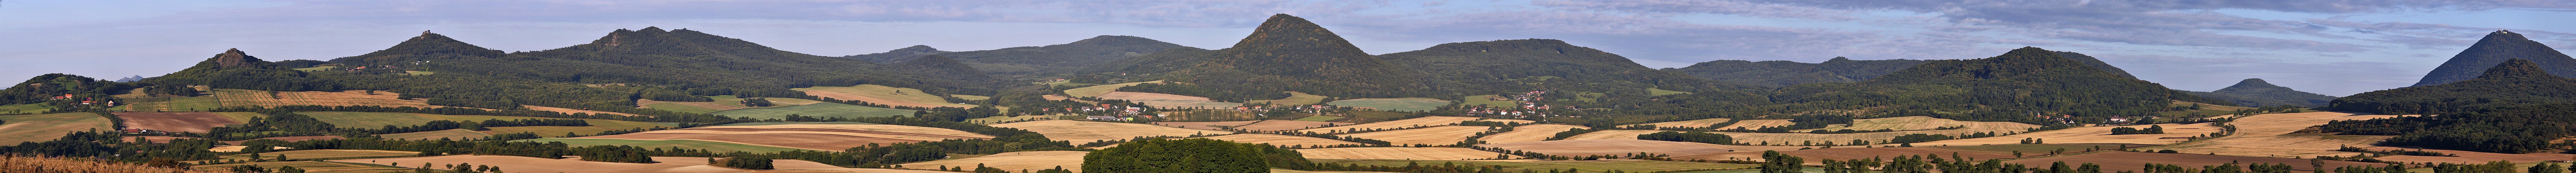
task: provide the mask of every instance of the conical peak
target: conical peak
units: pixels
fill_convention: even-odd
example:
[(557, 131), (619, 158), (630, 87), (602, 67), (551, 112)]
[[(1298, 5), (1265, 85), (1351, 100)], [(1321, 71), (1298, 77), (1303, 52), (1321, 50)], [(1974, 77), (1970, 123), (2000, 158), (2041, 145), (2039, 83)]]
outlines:
[(888, 52), (935, 52), (940, 51), (932, 47), (924, 45), (916, 45), (908, 47), (897, 49)]
[(244, 52), (234, 48), (219, 54), (208, 60), (206, 60), (216, 67), (226, 68), (235, 67), (246, 67), (255, 66), (265, 62), (253, 56), (248, 55)]
[(1116, 35), (1102, 35), (1073, 42), (1068, 44), (1102, 45), (1117, 44), (1122, 44), (1140, 42), (1161, 42), (1159, 41), (1141, 37)]
[(2477, 78), (2480, 79), (2496, 79), (2535, 76), (2547, 76), (2548, 74), (2536, 64), (2524, 59), (2515, 58), (2509, 60), (2489, 69)]
[(2235, 85), (2225, 88), (2221, 89), (2221, 91), (2236, 90), (2250, 89), (2261, 88), (2286, 88), (2271, 84), (2266, 81), (2262, 79), (2256, 78), (2250, 78), (2241, 81)]
[(1301, 18), (1284, 14), (1277, 14), (1267, 20), (1250, 35), (1234, 46), (1236, 48), (1275, 46), (1313, 46), (1329, 48), (1347, 48), (1351, 51), (1358, 51), (1356, 47), (1352, 45), (1342, 38), (1321, 26)]
[(2491, 32), (2481, 40), (2529, 40), (2521, 34), (2505, 30), (2496, 30), (2498, 31)]
[(649, 27), (639, 30), (641, 32), (667, 32), (657, 27), (647, 26)]

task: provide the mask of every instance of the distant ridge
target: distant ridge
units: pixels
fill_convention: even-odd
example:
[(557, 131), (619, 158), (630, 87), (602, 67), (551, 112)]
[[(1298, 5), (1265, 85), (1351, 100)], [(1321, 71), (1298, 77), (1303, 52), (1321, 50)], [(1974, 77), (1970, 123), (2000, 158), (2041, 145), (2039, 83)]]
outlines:
[(1925, 60), (1893, 59), (1889, 60), (1853, 60), (1843, 57), (1837, 57), (1820, 63), (1802, 63), (1790, 61), (1767, 61), (1721, 60), (1697, 63), (1684, 68), (1666, 68), (1661, 70), (1678, 72), (1709, 79), (1762, 86), (1773, 87), (1812, 83), (1847, 83), (1875, 78), (1896, 71), (1906, 69), (1925, 62)]
[(1368, 98), (1405, 97), (1419, 97), (1434, 93), (1428, 78), (1419, 71), (1383, 61), (1364, 52), (1332, 32), (1304, 19), (1279, 13), (1267, 20), (1251, 34), (1230, 48), (1219, 50), (1194, 58), (1196, 63), (1168, 73), (1156, 74), (1160, 79), (1195, 84), (1239, 93), (1262, 94), (1296, 91), (1319, 95)]
[(2576, 79), (2552, 75), (2536, 62), (2522, 59), (2509, 59), (2494, 67), (2488, 68), (2476, 78), (2449, 83), (2391, 89), (2361, 93), (2331, 101), (2328, 107), (2338, 111), (2373, 112), (2385, 114), (2440, 114), (2458, 112), (2487, 107), (2537, 103), (2563, 103), (2576, 102)]
[(355, 65), (373, 65), (402, 62), (475, 58), (498, 58), (503, 56), (506, 52), (486, 48), (470, 44), (424, 30), (419, 36), (413, 37), (388, 48), (362, 55), (338, 58), (333, 59), (328, 62)]
[(2024, 47), (1990, 58), (1954, 60), (1933, 60), (1876, 78), (1852, 83), (1820, 83), (1785, 86), (1772, 94), (1772, 100), (1783, 103), (1808, 104), (1854, 108), (1897, 105), (1933, 109), (1959, 109), (1990, 112), (1988, 116), (2029, 118), (2029, 115), (2003, 116), (1994, 113), (2027, 114), (2029, 110), (2089, 116), (2134, 114), (2144, 112), (2164, 111), (2172, 101), (2199, 102), (2220, 105), (2234, 105), (2227, 101), (2197, 96), (2147, 81), (2126, 78), (2056, 52), (2033, 47)]
[(2429, 73), (2413, 86), (2422, 86), (2449, 83), (2475, 78), (2487, 69), (2510, 59), (2521, 59), (2530, 61), (2540, 68), (2560, 77), (2576, 77), (2576, 59), (2543, 44), (2529, 39), (2518, 33), (2500, 30), (2490, 33), (2468, 48), (2463, 50)]
[(2314, 107), (2323, 106), (2337, 97), (2298, 91), (2292, 89), (2271, 84), (2260, 78), (2249, 78), (2229, 87), (2209, 92), (2192, 92), (2193, 94), (2211, 98), (2226, 100), (2237, 103), (2237, 105), (2253, 107), (2286, 105), (2304, 107)]

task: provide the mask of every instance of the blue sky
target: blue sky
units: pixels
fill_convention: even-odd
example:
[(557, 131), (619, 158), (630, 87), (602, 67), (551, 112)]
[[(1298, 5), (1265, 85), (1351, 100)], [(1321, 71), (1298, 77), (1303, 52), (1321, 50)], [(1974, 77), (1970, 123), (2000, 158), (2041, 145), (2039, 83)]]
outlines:
[(371, 1), (0, 0), (0, 51), (0, 77), (66, 73), (112, 79), (130, 75), (155, 76), (175, 71), (231, 47), (270, 60), (338, 58), (380, 50), (426, 29), (485, 47), (509, 51), (535, 51), (586, 43), (614, 29), (685, 28), (761, 43), (778, 49), (827, 56), (873, 53), (915, 45), (962, 51), (1059, 44), (1099, 35), (1132, 35), (1212, 50), (1231, 45), (1270, 14), (1295, 14), (1328, 27), (1373, 54), (1411, 51), (1441, 43), (1534, 38), (1557, 39), (1626, 56), (1652, 68), (1679, 67), (1711, 60), (1780, 60), (1816, 62), (1835, 57), (1862, 59), (1959, 59), (1988, 57), (2022, 46), (2086, 53), (2171, 88), (2199, 91), (2215, 90), (2245, 78), (2263, 78), (2279, 85), (2335, 96), (2406, 86), (2489, 31), (2508, 28), (2566, 52), (2576, 45), (2576, 23), (2563, 21), (2576, 14), (2576, 0), (2471, 0), (2449, 1), (2355, 0), (2200, 1), (1865, 0), (1513, 0), (1419, 1), (1181, 0), (1037, 1), (995, 0), (925, 1), (491, 1), (487, 0)]

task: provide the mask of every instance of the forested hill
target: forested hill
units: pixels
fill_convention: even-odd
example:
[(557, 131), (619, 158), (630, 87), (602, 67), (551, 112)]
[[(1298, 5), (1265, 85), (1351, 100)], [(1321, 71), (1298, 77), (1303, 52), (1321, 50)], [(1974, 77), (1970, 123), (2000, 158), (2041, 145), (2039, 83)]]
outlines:
[(1844, 83), (1866, 80), (1921, 64), (1924, 60), (1895, 59), (1889, 60), (1852, 60), (1841, 56), (1819, 63), (1802, 63), (1790, 61), (1767, 61), (1721, 60), (1697, 63), (1687, 67), (1660, 69), (1666, 71), (1673, 71), (1704, 78), (1752, 85), (1772, 87), (1812, 83)]
[(2258, 78), (2249, 78), (2229, 87), (2209, 92), (2192, 92), (2193, 94), (2205, 97), (2220, 99), (2235, 102), (2238, 106), (2257, 107), (2286, 105), (2302, 107), (2315, 107), (2322, 106), (2337, 97), (2298, 91), (2285, 87), (2270, 84), (2266, 81)]
[(2058, 54), (2060, 57), (2077, 60), (2087, 66), (2096, 68), (2119, 76), (2125, 78), (2135, 79), (2135, 76), (2117, 67), (2111, 65), (2094, 57), (2076, 52), (2052, 51)]
[(841, 58), (855, 59), (873, 62), (884, 63), (905, 61), (925, 55), (929, 55), (945, 53), (949, 53), (949, 51), (942, 51), (932, 47), (924, 45), (915, 45), (909, 47), (901, 48), (880, 53), (864, 54), (858, 55), (842, 56)]
[(2088, 65), (2081, 61), (2063, 57), (2060, 53), (2026, 46), (1992, 58), (1957, 60), (1934, 60), (1880, 77), (1853, 83), (1823, 83), (1786, 86), (1774, 93), (1772, 99), (1780, 103), (1808, 105), (1821, 108), (1843, 108), (1852, 109), (1876, 106), (1902, 106), (1906, 109), (1977, 113), (1959, 119), (1986, 119), (2029, 118), (2025, 110), (2086, 116), (2123, 115), (2143, 115), (2164, 110), (2174, 100), (2229, 105), (2226, 101), (2196, 96), (2146, 81), (2128, 78)]
[[(490, 49), (473, 45), (438, 34), (423, 31), (420, 36), (413, 37), (389, 48), (362, 55), (338, 58), (333, 59), (328, 62), (357, 66), (389, 64), (409, 65), (401, 62), (426, 61), (477, 58), (498, 58), (505, 55), (504, 51)], [(288, 68), (304, 68), (296, 66), (288, 66)]]
[(931, 92), (972, 92), (977, 95), (989, 92), (989, 81), (931, 78), (865, 61), (811, 55), (784, 51), (737, 39), (723, 37), (687, 29), (664, 30), (654, 26), (638, 30), (618, 29), (590, 43), (549, 50), (513, 53), (501, 58), (437, 61), (420, 65), (416, 69), (443, 73), (483, 74), (557, 82), (584, 83), (618, 83), (674, 86), (687, 89), (692, 95), (729, 95), (771, 97), (789, 97), (803, 94), (787, 88), (814, 86), (848, 86), (860, 84), (875, 84), (936, 90)]
[[(1493, 92), (1522, 92), (1542, 89), (1537, 86), (1575, 91), (1611, 93), (1615, 95), (1644, 96), (1648, 88), (1690, 92), (1701, 92), (1727, 90), (1760, 91), (1758, 87), (1703, 79), (1675, 72), (1661, 71), (1639, 65), (1625, 57), (1591, 48), (1572, 45), (1559, 40), (1545, 39), (1525, 39), (1450, 43), (1442, 44), (1421, 50), (1379, 55), (1385, 61), (1419, 69), (1436, 78), (1452, 80), (1463, 84), (1452, 89)], [(1530, 85), (1530, 83), (1546, 83), (1543, 85)]]
[(2360, 93), (2332, 101), (2328, 107), (2338, 111), (2371, 112), (2386, 114), (2441, 114), (2467, 111), (2475, 108), (2537, 103), (2563, 103), (2576, 102), (2576, 79), (2551, 75), (2537, 62), (2521, 59), (2511, 59), (2490, 68), (2476, 78), (2451, 83), (2401, 88)]
[(305, 72), (286, 68), (258, 58), (238, 49), (230, 49), (203, 61), (192, 67), (158, 77), (148, 78), (142, 82), (164, 85), (205, 85), (215, 88), (265, 90), (275, 91), (304, 91), (337, 90), (338, 86), (329, 82), (312, 78)]
[(892, 64), (897, 68), (901, 68), (923, 77), (967, 80), (972, 81), (979, 81), (992, 80), (992, 76), (969, 65), (947, 57), (939, 55), (927, 55)]
[[(1295, 91), (1319, 95), (1366, 98), (1419, 97), (1446, 94), (1430, 87), (1442, 79), (1428, 78), (1419, 71), (1383, 61), (1362, 51), (1332, 32), (1318, 25), (1297, 17), (1279, 14), (1267, 20), (1252, 33), (1232, 47), (1187, 59), (1197, 62), (1167, 73), (1144, 71), (1126, 71), (1120, 73), (1157, 73), (1152, 78), (1199, 85), (1217, 90), (1242, 94), (1265, 94)], [(1152, 63), (1177, 63), (1173, 62), (1147, 62)]]
[(989, 50), (942, 53), (937, 54), (970, 64), (983, 71), (1018, 79), (1034, 79), (1061, 76), (1085, 67), (1136, 57), (1171, 49), (1187, 47), (1179, 45), (1141, 37), (1104, 35), (1064, 44), (1041, 46), (1017, 47)]
[(2538, 42), (2530, 40), (2518, 33), (2500, 30), (2490, 33), (2468, 48), (2462, 51), (2429, 73), (2413, 86), (2423, 86), (2448, 83), (2475, 78), (2487, 69), (2510, 59), (2523, 59), (2535, 63), (2540, 69), (2548, 71), (2555, 76), (2566, 77), (2576, 77), (2576, 59)]

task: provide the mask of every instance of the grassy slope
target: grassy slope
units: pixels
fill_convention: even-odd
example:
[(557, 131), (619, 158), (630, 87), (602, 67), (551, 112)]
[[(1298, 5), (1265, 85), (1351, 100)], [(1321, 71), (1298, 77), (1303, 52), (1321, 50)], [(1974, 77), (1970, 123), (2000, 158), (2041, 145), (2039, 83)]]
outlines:
[(657, 103), (653, 104), (648, 104), (643, 106), (652, 109), (679, 112), (704, 114), (722, 111), (724, 110), (713, 109), (701, 107), (684, 105), (673, 103)]
[(793, 114), (798, 115), (824, 117), (875, 117), (908, 116), (916, 111), (912, 110), (872, 107), (833, 103), (817, 103), (815, 104), (770, 108), (758, 108), (722, 111), (713, 113), (715, 115), (733, 117), (746, 117), (767, 119), (780, 118)]
[[(920, 89), (894, 87), (888, 86), (869, 84), (847, 87), (820, 87), (796, 88), (793, 90), (804, 91), (822, 91), (849, 94), (873, 98), (892, 100), (912, 104), (933, 105), (937, 105), (945, 107), (975, 107), (977, 105), (949, 103), (944, 97), (923, 93)], [(877, 103), (880, 104), (895, 104), (893, 103)]]
[(1486, 105), (1489, 107), (1509, 107), (1518, 105), (1518, 101), (1511, 101), (1507, 100), (1503, 101), (1498, 101), (1487, 99), (1491, 97), (1500, 97), (1497, 95), (1479, 95), (1475, 96), (1465, 96), (1460, 99), (1465, 103), (1461, 104), (1465, 106), (1482, 105)]
[(262, 162), (231, 164), (201, 165), (191, 166), (197, 170), (226, 170), (230, 167), (241, 165), (256, 165), (260, 167), (273, 169), (283, 166), (291, 166), (311, 172), (408, 172), (413, 170), (408, 168), (398, 168), (380, 165), (361, 163), (331, 162), (323, 161), (294, 161), (292, 162)]
[(18, 115), (0, 116), (0, 121), (6, 121), (5, 125), (0, 123), (0, 143), (10, 144), (14, 145), (20, 142), (34, 142), (47, 141), (59, 138), (70, 132), (91, 130), (110, 131), (115, 130), (108, 119), (92, 113), (59, 113), (53, 114)]
[(756, 153), (771, 153), (782, 151), (801, 150), (791, 148), (775, 147), (719, 142), (688, 140), (642, 140), (608, 139), (564, 138), (542, 138), (540, 139), (514, 140), (516, 141), (539, 142), (563, 142), (573, 146), (620, 145), (624, 145), (649, 148), (665, 148), (678, 147), (692, 149), (702, 149), (722, 153), (727, 152), (742, 151)]
[[(418, 156), (419, 152), (407, 151), (363, 150), (298, 150), (294, 151), (288, 151), (261, 153), (263, 159), (275, 159), (277, 155), (282, 154), (286, 155), (288, 159), (299, 160), (333, 160), (363, 158), (378, 158), (411, 157)], [(251, 157), (247, 154), (237, 154), (221, 156), (220, 159), (234, 159), (247, 160)]]
[(1323, 102), (1326, 96), (1315, 95), (1290, 91), (1291, 97), (1273, 100), (1255, 100), (1247, 101), (1247, 103), (1268, 103), (1271, 105), (1290, 106), (1299, 105), (1311, 105)]
[(1691, 92), (1674, 91), (1655, 88), (1648, 88), (1648, 92), (1650, 96), (1658, 96), (1676, 94), (1686, 94)]
[(1139, 82), (1102, 85), (1070, 89), (1065, 90), (1066, 95), (1077, 98), (1082, 97), (1096, 97), (1100, 95), (1115, 91), (1119, 88), (1145, 83), (1161, 83), (1165, 81), (1157, 80), (1158, 81)]
[(0, 106), (0, 114), (30, 113), (37, 113), (46, 111), (50, 109), (49, 107), (42, 104), (20, 104), (16, 105), (10, 105)]

